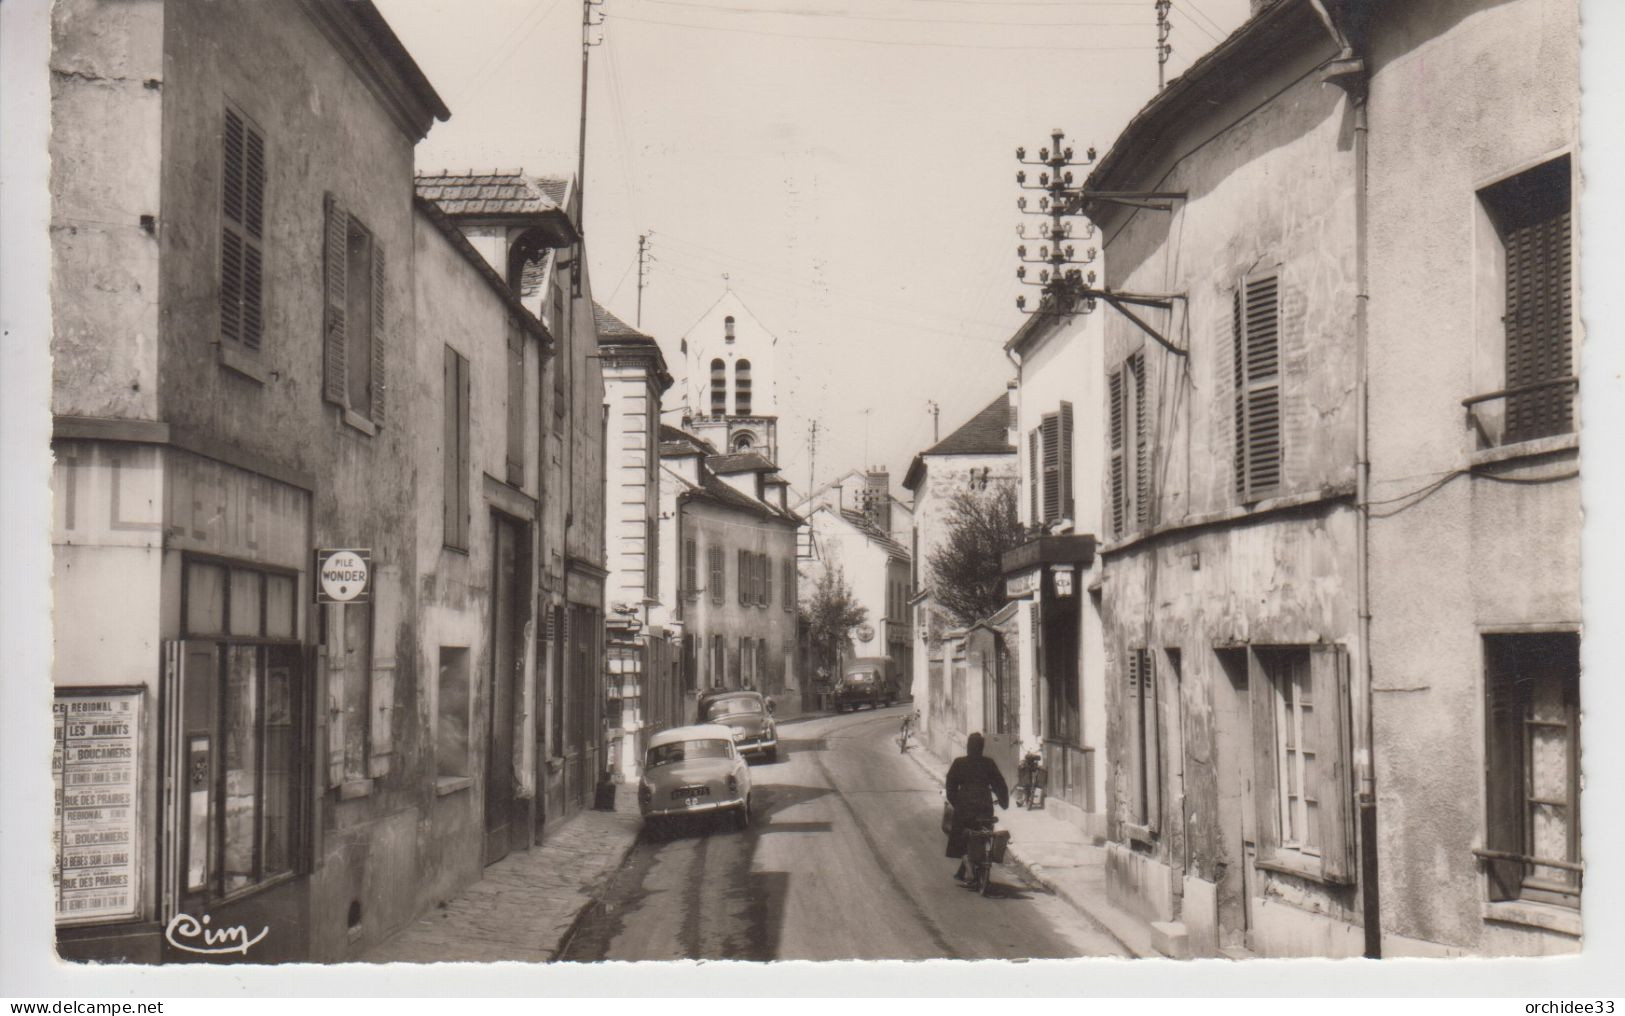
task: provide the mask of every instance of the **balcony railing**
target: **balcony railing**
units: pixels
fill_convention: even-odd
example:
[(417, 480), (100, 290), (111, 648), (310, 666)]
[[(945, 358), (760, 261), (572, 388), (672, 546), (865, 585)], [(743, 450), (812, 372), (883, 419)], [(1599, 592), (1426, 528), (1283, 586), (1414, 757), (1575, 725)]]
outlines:
[(1479, 449), (1499, 447), (1543, 437), (1572, 433), (1574, 429), (1574, 400), (1579, 378), (1571, 376), (1555, 378), (1478, 395), (1462, 400), (1470, 425), (1477, 435)]

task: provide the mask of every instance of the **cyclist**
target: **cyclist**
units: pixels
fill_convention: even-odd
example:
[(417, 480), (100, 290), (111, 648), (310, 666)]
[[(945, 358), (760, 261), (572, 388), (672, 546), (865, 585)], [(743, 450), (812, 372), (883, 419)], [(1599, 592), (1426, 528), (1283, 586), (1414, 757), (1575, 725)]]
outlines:
[(901, 723), (898, 740), (901, 752), (906, 753), (909, 747), (909, 740), (916, 731), (919, 718), (919, 711), (915, 710), (904, 717)]
[(1008, 788), (995, 763), (984, 755), (984, 736), (979, 732), (968, 735), (966, 755), (954, 759), (944, 781), (947, 798), (954, 810), (947, 843), (946, 856), (960, 860), (959, 868), (954, 877), (960, 883), (969, 883), (970, 873), (965, 859), (968, 843), (967, 829), (990, 825), (993, 818), (993, 802), (995, 797), (1001, 809), (1007, 809), (1009, 803)]

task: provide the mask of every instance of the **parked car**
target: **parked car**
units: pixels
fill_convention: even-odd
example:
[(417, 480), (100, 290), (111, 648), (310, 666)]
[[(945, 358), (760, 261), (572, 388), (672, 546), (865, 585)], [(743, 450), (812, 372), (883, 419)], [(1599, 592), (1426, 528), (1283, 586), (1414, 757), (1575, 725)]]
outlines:
[(653, 827), (677, 816), (730, 812), (740, 828), (748, 828), (751, 818), (751, 777), (748, 765), (735, 748), (731, 728), (718, 724), (704, 724), (675, 728), (659, 732), (650, 739), (638, 788), (639, 807), (646, 826)]
[(847, 666), (834, 691), (833, 700), (838, 713), (868, 705), (872, 708), (893, 704), (899, 697), (898, 684), (893, 663), (888, 657), (860, 658)]
[(700, 696), (697, 705), (698, 716), (696, 722), (721, 724), (730, 728), (735, 748), (745, 757), (762, 756), (770, 763), (777, 760), (776, 726), (773, 719), (774, 703), (757, 691), (740, 689), (708, 692)]

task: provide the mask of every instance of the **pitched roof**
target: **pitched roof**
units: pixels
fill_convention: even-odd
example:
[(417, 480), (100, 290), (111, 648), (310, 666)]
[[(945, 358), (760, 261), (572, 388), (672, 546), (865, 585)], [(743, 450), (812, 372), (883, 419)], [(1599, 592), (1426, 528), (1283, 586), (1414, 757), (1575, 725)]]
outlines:
[(681, 476), (676, 477), (688, 488), (680, 495), (681, 499), (705, 501), (772, 521), (785, 523), (792, 526), (799, 526), (803, 520), (795, 513), (778, 509), (772, 505), (742, 493), (718, 478), (702, 466), (700, 470), (700, 483), (696, 485)]
[(488, 286), (506, 305), (517, 321), (531, 334), (535, 336), (549, 349), (555, 341), (544, 325), (513, 293), (487, 261), (472, 246), (464, 234), (449, 219), (437, 204), (419, 195), (414, 197), (414, 208), (437, 229), (452, 246), (486, 282)]
[(842, 508), (838, 513), (846, 522), (862, 532), (867, 538), (876, 543), (901, 560), (910, 560), (910, 555), (907, 549), (883, 532), (861, 512)]
[(1012, 421), (1012, 409), (1007, 391), (946, 437), (929, 448), (915, 455), (904, 477), (903, 485), (906, 490), (916, 490), (924, 475), (924, 457), (932, 455), (978, 455), (1015, 454), (1016, 450), (1008, 441), (1008, 429)]
[(661, 424), (659, 432), (659, 452), (662, 457), (689, 455), (699, 455), (710, 456), (715, 454), (715, 447), (704, 439), (668, 424)]
[(493, 170), (485, 172), (468, 171), (458, 174), (448, 170), (437, 173), (420, 173), (415, 177), (418, 195), (434, 201), (450, 215), (511, 215), (534, 214), (560, 210), (561, 204), (544, 185), (544, 179), (525, 175), (521, 170)]
[(595, 321), (599, 339), (622, 343), (635, 343), (654, 344), (655, 340), (650, 336), (627, 324), (601, 305), (594, 301)]
[(714, 455), (707, 458), (706, 467), (718, 475), (730, 475), (743, 472), (776, 472), (778, 467), (757, 452), (740, 452), (730, 454)]

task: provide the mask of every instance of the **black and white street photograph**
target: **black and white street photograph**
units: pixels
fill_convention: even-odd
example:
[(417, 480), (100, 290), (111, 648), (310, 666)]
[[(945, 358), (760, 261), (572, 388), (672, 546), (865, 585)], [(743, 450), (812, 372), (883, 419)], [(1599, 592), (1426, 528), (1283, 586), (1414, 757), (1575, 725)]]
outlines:
[(1592, 154), (1617, 144), (1619, 79), (1591, 78), (1625, 36), (1588, 0), (5, 0), (8, 109), (5, 212), (6, 499), (4, 869), (8, 978), (82, 996), (193, 991), (423, 993), (559, 986), (617, 994), (671, 970), (693, 991), (838, 994), (895, 974), (910, 992), (1077, 992), (1571, 996), (1598, 975), (1618, 894), (1617, 614), (1621, 546), (1594, 436), (1623, 427), (1606, 258), (1611, 177)]

